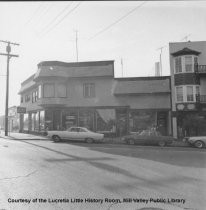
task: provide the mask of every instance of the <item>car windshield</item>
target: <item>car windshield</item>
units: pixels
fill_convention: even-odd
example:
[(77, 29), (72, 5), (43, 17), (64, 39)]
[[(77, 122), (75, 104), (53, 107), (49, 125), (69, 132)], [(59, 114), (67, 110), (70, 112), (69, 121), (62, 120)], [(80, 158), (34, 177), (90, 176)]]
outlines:
[(67, 130), (70, 132), (88, 132), (89, 130), (87, 128), (79, 127), (72, 127)]
[(160, 132), (153, 130), (144, 130), (138, 135), (145, 136), (161, 136)]

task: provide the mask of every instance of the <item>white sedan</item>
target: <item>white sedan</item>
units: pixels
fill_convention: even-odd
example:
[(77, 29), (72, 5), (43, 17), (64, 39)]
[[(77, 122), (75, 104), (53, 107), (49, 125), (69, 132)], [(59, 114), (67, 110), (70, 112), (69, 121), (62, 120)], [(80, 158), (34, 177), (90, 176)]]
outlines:
[(81, 141), (83, 140), (87, 142), (88, 143), (92, 143), (96, 140), (99, 141), (103, 140), (104, 136), (104, 134), (96, 133), (91, 131), (86, 128), (82, 127), (72, 127), (65, 131), (47, 131), (47, 136), (51, 138), (56, 142), (63, 140), (77, 140)]
[(186, 137), (182, 140), (185, 142), (187, 142), (192, 145), (198, 148), (204, 148), (206, 144), (206, 136), (195, 136), (191, 137)]

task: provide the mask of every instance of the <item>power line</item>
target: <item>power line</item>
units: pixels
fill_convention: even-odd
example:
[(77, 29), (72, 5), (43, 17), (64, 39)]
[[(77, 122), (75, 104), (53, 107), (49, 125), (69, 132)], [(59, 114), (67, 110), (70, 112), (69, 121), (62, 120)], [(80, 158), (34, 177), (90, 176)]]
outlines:
[(26, 27), (33, 19), (41, 8), (41, 7), (45, 5), (42, 4), (38, 6), (34, 12), (31, 17), (25, 24)]
[(97, 33), (88, 40), (90, 40), (94, 39), (96, 37), (107, 30), (115, 25), (128, 16), (132, 13), (134, 12), (141, 7), (146, 3), (148, 2), (145, 1), (133, 9), (131, 10), (127, 13), (118, 19), (114, 22), (103, 29)]
[(48, 23), (44, 30), (45, 32), (52, 24), (53, 23), (59, 18), (60, 15), (61, 17), (62, 13), (63, 13), (71, 6), (73, 2), (71, 2), (71, 3), (64, 8), (64, 9), (59, 12), (57, 16), (56, 16), (51, 20), (49, 24)]
[(39, 16), (37, 20), (36, 19), (37, 24), (34, 25), (36, 25), (41, 21), (42, 17), (46, 15), (53, 6), (54, 5), (48, 5), (47, 8), (45, 6), (45, 10), (43, 10), (41, 15)]
[(53, 27), (46, 31), (46, 34), (53, 30), (53, 29), (57, 27), (57, 25), (58, 25), (68, 16), (75, 10), (79, 7), (82, 2), (79, 2), (78, 4), (67, 13), (56, 23)]

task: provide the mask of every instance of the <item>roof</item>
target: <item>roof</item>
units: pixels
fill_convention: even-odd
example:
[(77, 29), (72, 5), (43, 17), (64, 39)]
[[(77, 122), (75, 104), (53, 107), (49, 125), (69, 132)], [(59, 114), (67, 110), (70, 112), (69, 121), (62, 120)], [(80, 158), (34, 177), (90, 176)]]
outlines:
[(62, 77), (66, 78), (83, 77), (96, 77), (109, 76), (114, 77), (114, 61), (101, 61), (81, 62), (69, 63), (57, 61), (45, 61), (38, 64), (38, 68), (39, 68), (34, 78), (35, 79), (42, 77)]
[(188, 48), (187, 47), (183, 48), (183, 49), (173, 53), (170, 53), (174, 56), (187, 55), (199, 55), (201, 52), (196, 51)]
[(165, 93), (170, 93), (170, 78), (168, 77), (163, 77), (163, 79), (160, 79), (160, 77), (156, 77), (158, 78), (153, 77), (149, 79), (141, 78), (142, 77), (138, 78), (129, 80), (127, 77), (125, 80), (120, 80), (118, 79), (114, 90), (114, 94), (146, 94)]
[(36, 84), (34, 80), (33, 81), (35, 74), (34, 74), (31, 76), (23, 82), (21, 84), (21, 88), (19, 92), (19, 94), (20, 94), (29, 89), (35, 86), (36, 86)]

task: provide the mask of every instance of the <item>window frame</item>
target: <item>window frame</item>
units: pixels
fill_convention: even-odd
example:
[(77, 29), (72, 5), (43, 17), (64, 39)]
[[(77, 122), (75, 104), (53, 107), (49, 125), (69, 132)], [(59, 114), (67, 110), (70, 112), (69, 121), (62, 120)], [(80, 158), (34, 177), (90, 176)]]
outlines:
[[(43, 98), (55, 98), (55, 83), (46, 83), (44, 84), (43, 85)], [(51, 96), (45, 96), (45, 89), (44, 89), (46, 85), (51, 85), (54, 91), (53, 90), (53, 95)]]
[[(58, 99), (59, 98), (67, 98), (67, 85), (65, 84), (60, 83), (56, 85), (56, 89), (57, 88), (56, 90)], [(64, 86), (65, 90), (65, 96), (60, 96), (59, 93), (59, 88), (58, 90), (59, 86)]]
[[(189, 73), (194, 73), (195, 71), (195, 65), (198, 65), (198, 56), (194, 55), (182, 55), (183, 56), (178, 56), (174, 58), (174, 74)], [(188, 64), (186, 64), (186, 57), (190, 57), (191, 56), (191, 71), (186, 71), (186, 65), (190, 65)], [(180, 59), (181, 63), (181, 71), (177, 71), (176, 64), (176, 60), (179, 59)], [(197, 62), (194, 61), (196, 60)]]
[[(197, 102), (197, 95), (200, 95), (200, 85), (182, 85), (180, 86), (175, 86), (175, 99), (176, 103), (193, 103)], [(178, 101), (177, 98), (177, 88), (182, 88), (183, 96), (183, 101)], [(193, 100), (188, 100), (188, 87), (192, 87), (192, 96)]]
[[(83, 86), (83, 96), (86, 98), (95, 98), (95, 94), (96, 96), (95, 91), (95, 83), (84, 83)], [(87, 92), (86, 91), (88, 91), (88, 95)]]
[[(183, 86), (176, 86), (175, 91), (176, 91), (175, 94), (176, 92), (175, 97), (177, 103), (182, 102), (184, 102), (184, 90)], [(178, 96), (177, 91), (178, 93), (177, 89), (180, 88), (182, 89), (182, 100), (178, 100)]]

